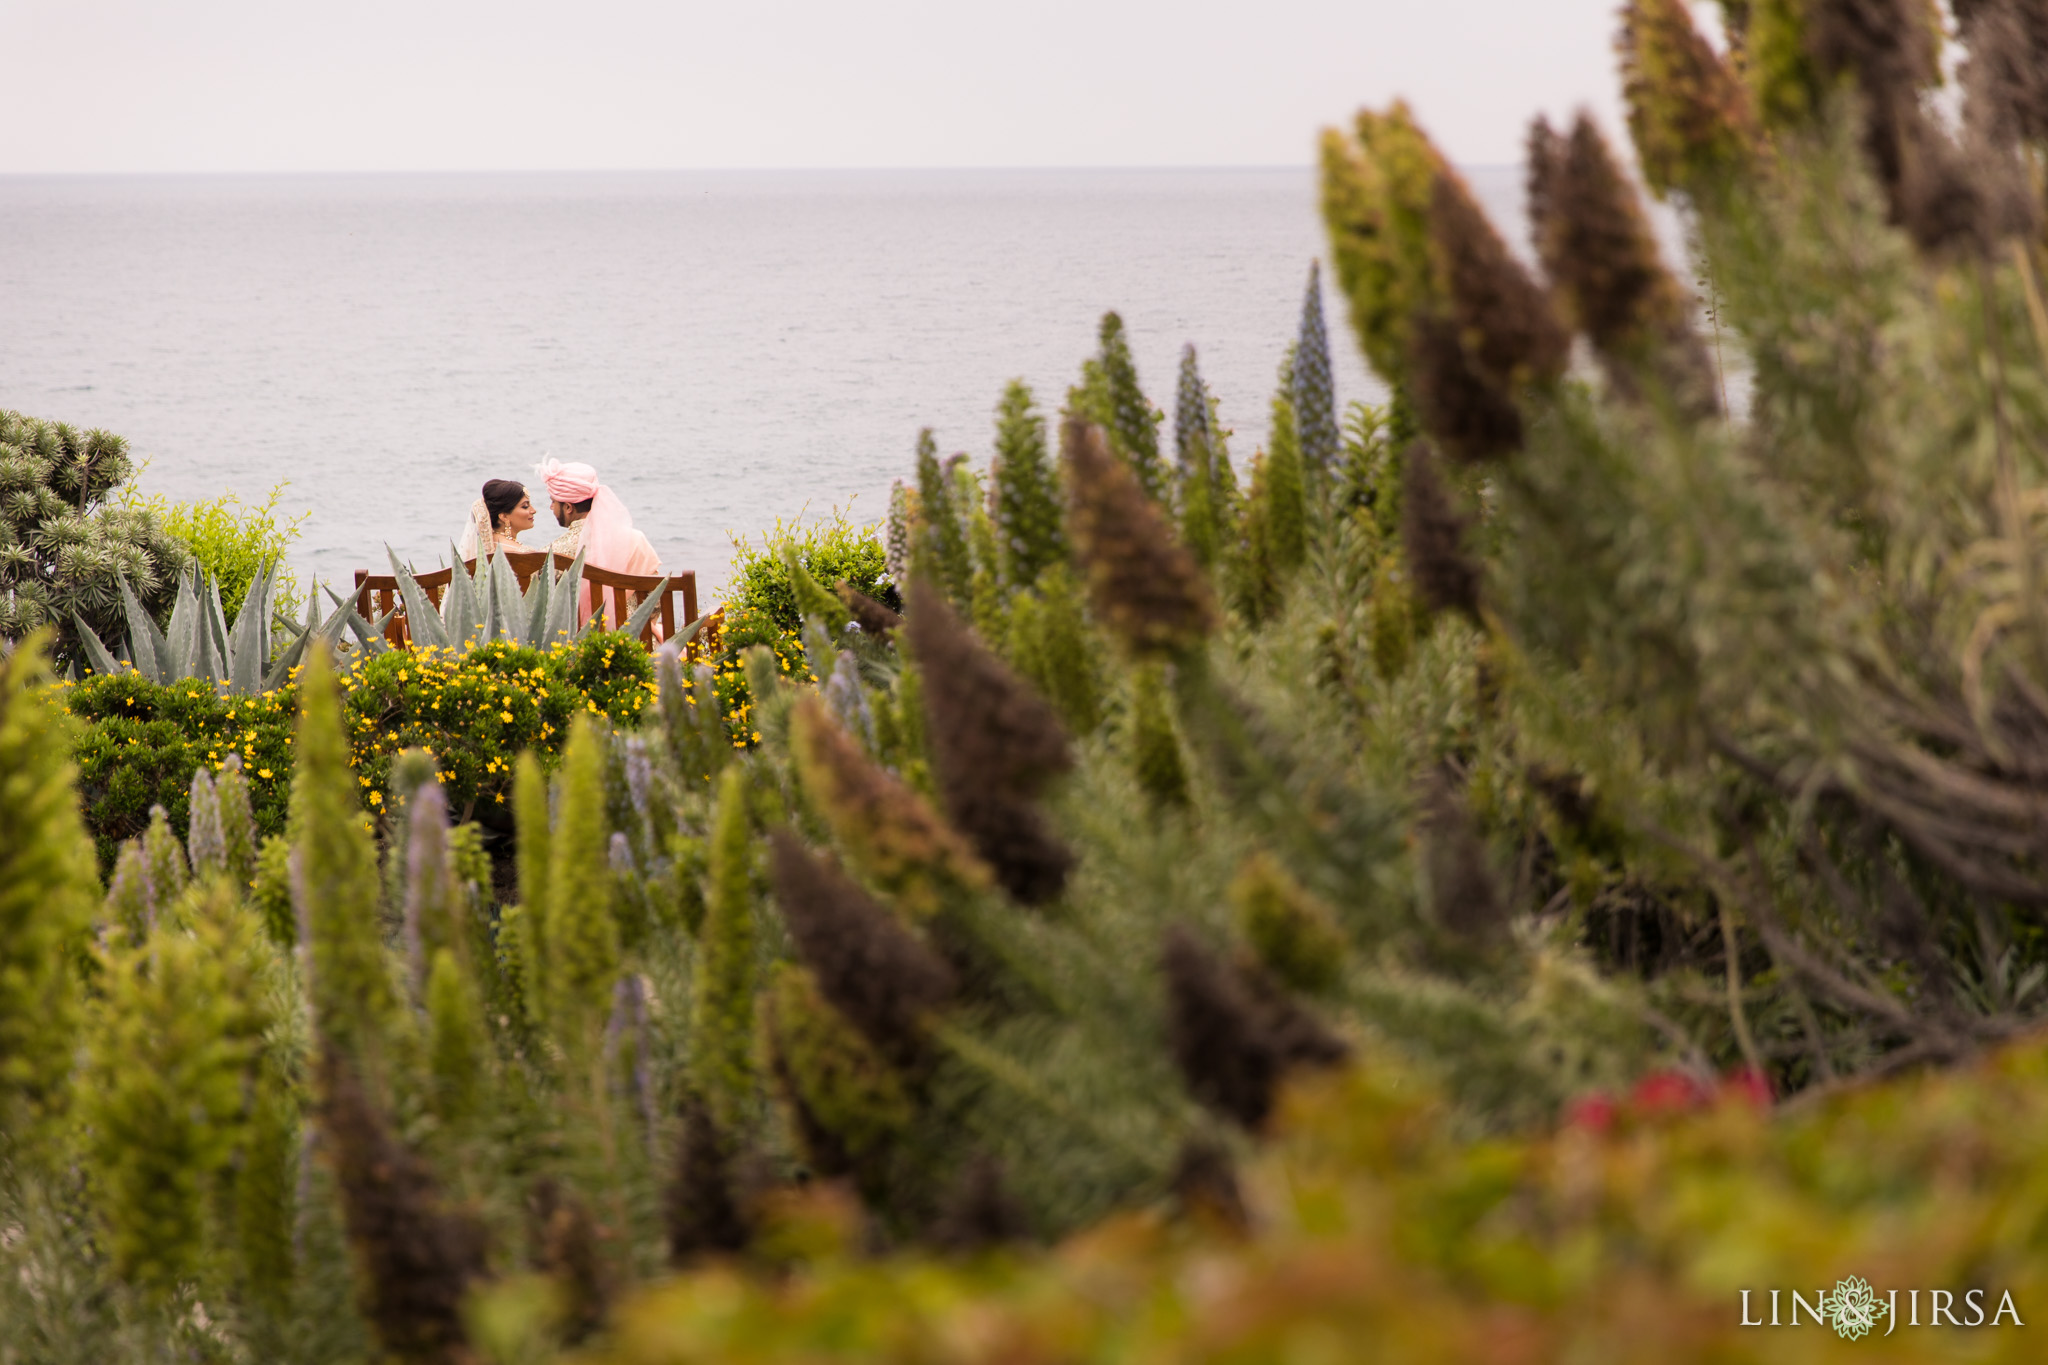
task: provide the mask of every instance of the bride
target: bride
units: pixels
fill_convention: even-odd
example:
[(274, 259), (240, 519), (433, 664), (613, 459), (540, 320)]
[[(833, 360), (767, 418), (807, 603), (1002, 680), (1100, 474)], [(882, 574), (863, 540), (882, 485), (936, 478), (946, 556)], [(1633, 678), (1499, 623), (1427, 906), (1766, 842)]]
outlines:
[(481, 554), (487, 557), (498, 552), (531, 553), (537, 548), (525, 545), (518, 538), (520, 533), (531, 529), (535, 523), (536, 511), (523, 485), (514, 480), (492, 479), (483, 484), (480, 497), (473, 503), (458, 545), (458, 552), (465, 561), (474, 560)]

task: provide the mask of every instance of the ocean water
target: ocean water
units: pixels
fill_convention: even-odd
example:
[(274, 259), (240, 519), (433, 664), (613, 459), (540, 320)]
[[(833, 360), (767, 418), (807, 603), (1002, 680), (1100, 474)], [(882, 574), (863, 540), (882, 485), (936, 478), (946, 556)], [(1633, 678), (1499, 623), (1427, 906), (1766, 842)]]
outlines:
[[(910, 475), (918, 429), (985, 461), (1004, 383), (1021, 376), (1055, 414), (1109, 308), (1124, 316), (1147, 393), (1170, 412), (1181, 345), (1194, 343), (1243, 466), (1264, 441), (1277, 368), (1296, 327), (1309, 261), (1325, 252), (1308, 169), (1253, 170), (744, 172), (194, 177), (0, 177), (0, 407), (122, 433), (148, 465), (140, 486), (176, 498), (261, 495), (284, 482), (283, 509), (307, 514), (293, 558), (298, 568), (344, 584), (355, 567), (385, 567), (385, 544), (419, 565), (439, 564), (485, 478), (528, 478), (543, 453), (594, 463), (673, 570), (696, 569), (707, 602), (726, 575), (731, 535), (840, 507), (862, 522), (885, 516), (890, 480)], [(1362, 365), (1339, 299), (1325, 281), (1340, 403), (1384, 396)], [(1515, 171), (1472, 171), (1481, 198), (1520, 242)], [(544, 507), (531, 542), (554, 531)]]

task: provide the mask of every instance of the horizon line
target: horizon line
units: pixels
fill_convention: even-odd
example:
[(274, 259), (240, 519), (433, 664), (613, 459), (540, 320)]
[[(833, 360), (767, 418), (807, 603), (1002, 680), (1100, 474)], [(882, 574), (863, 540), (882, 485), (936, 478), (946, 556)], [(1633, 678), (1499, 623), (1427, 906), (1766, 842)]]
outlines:
[[(0, 180), (118, 178), (342, 177), (350, 176), (657, 175), (688, 174), (870, 174), (874, 173), (1063, 172), (1167, 173), (1197, 171), (1265, 171), (1314, 172), (1316, 163), (1189, 163), (1133, 164), (1092, 163), (943, 164), (880, 164), (853, 166), (762, 165), (758, 166), (520, 167), (192, 169), (173, 170), (0, 170)], [(1464, 170), (1514, 169), (1520, 162), (1486, 162), (1453, 163)]]

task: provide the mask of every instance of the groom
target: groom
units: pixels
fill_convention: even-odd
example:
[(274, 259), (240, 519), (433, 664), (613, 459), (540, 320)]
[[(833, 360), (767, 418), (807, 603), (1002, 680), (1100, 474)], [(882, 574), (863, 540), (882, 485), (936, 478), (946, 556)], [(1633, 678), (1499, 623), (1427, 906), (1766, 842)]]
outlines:
[(547, 547), (554, 554), (572, 557), (580, 550), (586, 551), (585, 564), (620, 573), (651, 576), (659, 572), (661, 562), (645, 536), (633, 526), (631, 515), (612, 490), (600, 482), (595, 468), (583, 462), (564, 463), (549, 457), (535, 471), (547, 489), (554, 517), (566, 530)]

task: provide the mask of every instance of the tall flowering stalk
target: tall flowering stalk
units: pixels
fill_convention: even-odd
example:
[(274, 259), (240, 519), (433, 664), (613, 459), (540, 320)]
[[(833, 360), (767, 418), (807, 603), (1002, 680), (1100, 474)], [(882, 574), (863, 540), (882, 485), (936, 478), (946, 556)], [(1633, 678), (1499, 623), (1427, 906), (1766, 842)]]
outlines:
[(372, 835), (357, 798), (333, 673), (324, 650), (318, 650), (300, 675), (296, 770), (292, 795), (292, 824), (296, 832), (292, 872), (293, 898), (309, 955), (310, 995), (315, 1026), (336, 1053), (355, 1058), (374, 1075), (382, 1049), (381, 1037), (396, 1016), (398, 1004), (384, 956), (379, 925), (379, 879)]
[(1286, 374), (1286, 395), (1293, 417), (1301, 464), (1319, 477), (1333, 470), (1341, 451), (1332, 365), (1323, 308), (1319, 261), (1312, 263), (1304, 293), (1298, 333)]
[(0, 1132), (26, 1139), (63, 1105), (75, 1046), (80, 1001), (73, 963), (84, 941), (97, 893), (96, 858), (79, 816), (63, 730), (47, 698), (48, 666), (41, 641), (31, 640), (0, 661), (0, 828), (8, 832), (0, 841)]

